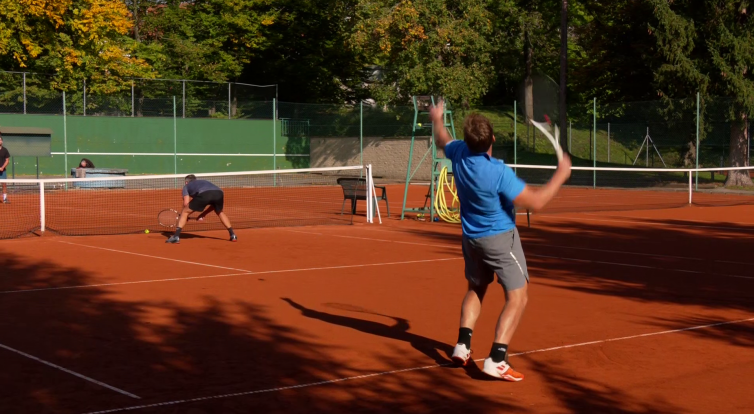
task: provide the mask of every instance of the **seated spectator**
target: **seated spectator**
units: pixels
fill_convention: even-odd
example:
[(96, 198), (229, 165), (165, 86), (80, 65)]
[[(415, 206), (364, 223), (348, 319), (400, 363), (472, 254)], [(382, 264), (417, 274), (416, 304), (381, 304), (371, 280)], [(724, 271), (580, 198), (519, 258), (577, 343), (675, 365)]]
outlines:
[(80, 161), (80, 162), (78, 166), (76, 168), (76, 178), (84, 178), (86, 177), (86, 173), (83, 169), (90, 168), (95, 168), (95, 167), (91, 160), (84, 158)]
[(88, 159), (84, 158), (83, 158), (77, 168), (95, 168), (95, 167), (92, 161)]

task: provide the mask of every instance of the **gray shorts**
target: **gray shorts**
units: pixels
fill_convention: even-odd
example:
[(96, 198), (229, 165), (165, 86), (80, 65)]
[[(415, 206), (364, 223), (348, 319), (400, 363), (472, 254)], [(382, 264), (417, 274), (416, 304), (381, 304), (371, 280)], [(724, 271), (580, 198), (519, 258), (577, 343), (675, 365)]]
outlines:
[(495, 273), (499, 282), (508, 292), (524, 287), (529, 280), (528, 272), (518, 230), (515, 228), (507, 232), (481, 238), (471, 239), (464, 236), (462, 245), (465, 262), (465, 275), (467, 280), (474, 285), (478, 286), (487, 285), (493, 282)]

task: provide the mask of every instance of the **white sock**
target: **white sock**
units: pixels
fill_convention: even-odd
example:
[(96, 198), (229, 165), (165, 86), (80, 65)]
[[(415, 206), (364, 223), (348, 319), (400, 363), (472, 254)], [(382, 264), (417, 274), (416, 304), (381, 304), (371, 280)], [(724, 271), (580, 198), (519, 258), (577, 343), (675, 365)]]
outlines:
[(5, 193), (3, 193), (3, 200), (6, 200), (7, 198), (7, 194)]

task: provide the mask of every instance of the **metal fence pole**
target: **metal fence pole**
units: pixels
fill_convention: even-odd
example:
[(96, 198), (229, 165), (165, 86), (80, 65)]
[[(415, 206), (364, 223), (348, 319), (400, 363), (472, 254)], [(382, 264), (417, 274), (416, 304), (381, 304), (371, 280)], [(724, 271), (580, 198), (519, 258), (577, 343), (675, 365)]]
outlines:
[(174, 94), (173, 99), (173, 119), (174, 123), (173, 127), (174, 137), (174, 174), (177, 174), (177, 118), (177, 113), (176, 98)]
[(182, 118), (185, 118), (186, 114), (186, 81), (182, 79)]
[[(518, 101), (514, 100), (514, 112), (513, 116), (514, 122), (514, 165), (517, 165), (517, 102)], [(515, 168), (514, 171), (517, 172), (517, 168)]]
[[(276, 110), (276, 99), (273, 99), (273, 170), (277, 170), (276, 159), (277, 155), (276, 152), (276, 117), (277, 119)], [(276, 182), (276, 178), (275, 176), (275, 180)]]
[(132, 110), (131, 117), (134, 117), (135, 115), (135, 108), (134, 89), (134, 83), (132, 80), (131, 89), (131, 98)]
[(86, 81), (84, 78), (83, 85), (83, 116), (86, 116)]
[[(700, 147), (699, 149), (700, 139), (700, 94), (698, 91), (697, 95), (696, 108), (696, 162), (696, 168), (699, 169), (699, 159)], [(695, 172), (696, 178), (695, 189), (698, 190), (699, 172), (697, 171)]]
[(228, 119), (231, 119), (231, 84), (232, 83), (228, 82)]
[[(69, 173), (68, 171), (67, 150), (67, 120), (66, 99), (66, 95), (64, 90), (63, 92), (63, 127), (64, 149), (64, 164), (65, 172), (64, 177), (67, 177)], [(67, 189), (67, 183), (66, 186)]]
[(597, 135), (597, 127), (596, 123), (597, 119), (596, 104), (596, 98), (593, 98), (593, 139), (594, 143), (593, 148), (593, 165), (595, 169), (593, 172), (593, 188), (596, 188), (596, 179), (597, 149), (596, 151), (597, 143), (596, 137)]
[(607, 138), (607, 162), (610, 163), (610, 123), (608, 123)]
[(27, 112), (27, 99), (26, 80), (26, 72), (24, 72), (23, 75), (23, 113), (26, 114)]

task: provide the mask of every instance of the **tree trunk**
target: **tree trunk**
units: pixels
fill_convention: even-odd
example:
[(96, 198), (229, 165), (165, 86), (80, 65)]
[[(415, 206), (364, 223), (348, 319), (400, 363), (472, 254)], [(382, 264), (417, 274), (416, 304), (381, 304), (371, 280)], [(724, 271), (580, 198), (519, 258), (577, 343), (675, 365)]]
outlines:
[(533, 118), (533, 81), (532, 77), (533, 55), (533, 51), (530, 42), (529, 33), (527, 29), (525, 32), (524, 45), (525, 71), (524, 99), (525, 107), (525, 120), (528, 125)]
[[(731, 134), (729, 158), (731, 167), (743, 167), (748, 166), (749, 162), (748, 146), (749, 142), (748, 116), (742, 113), (739, 120), (735, 121), (731, 124)], [(729, 171), (725, 184), (726, 187), (733, 186), (753, 186), (754, 184), (750, 176), (750, 171)]]
[(136, 42), (141, 42), (139, 30), (140, 23), (138, 11), (139, 6), (138, 4), (138, 0), (134, 0), (133, 4), (134, 6), (134, 38)]
[[(531, 46), (528, 30), (525, 30), (524, 37), (525, 78), (524, 87), (524, 108), (525, 122), (527, 126), (527, 145), (531, 145), (529, 142), (530, 121), (534, 118), (533, 109), (533, 81), (532, 77), (533, 55), (533, 50)], [(534, 143), (534, 148), (536, 148), (536, 131), (532, 128)]]
[(558, 112), (559, 120), (560, 137), (556, 137), (559, 141), (562, 148), (568, 148), (567, 135), (567, 102), (566, 98), (567, 86), (567, 55), (568, 33), (568, 0), (561, 0), (561, 40), (560, 63), (560, 75), (559, 108)]

